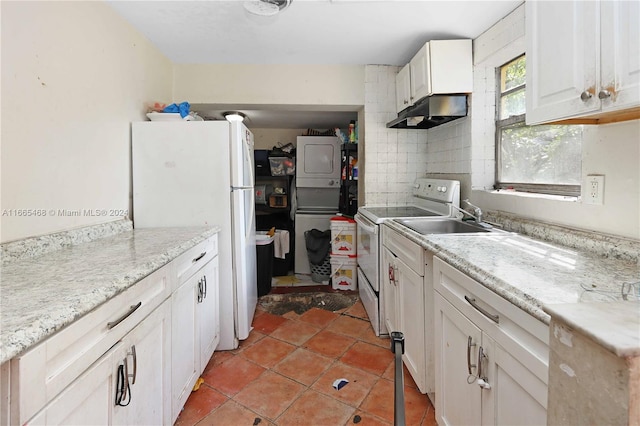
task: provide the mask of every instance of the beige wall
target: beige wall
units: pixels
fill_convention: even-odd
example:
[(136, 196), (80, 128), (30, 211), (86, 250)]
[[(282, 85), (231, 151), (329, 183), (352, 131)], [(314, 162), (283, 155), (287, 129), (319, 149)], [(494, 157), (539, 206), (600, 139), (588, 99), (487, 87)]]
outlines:
[(251, 128), (251, 130), (254, 135), (255, 149), (265, 149), (269, 150), (275, 147), (280, 147), (290, 143), (297, 147), (297, 137), (305, 134), (308, 129), (282, 129), (260, 128)]
[[(62, 216), (58, 210), (96, 209), (125, 210), (130, 209), (130, 122), (144, 119), (145, 102), (171, 99), (172, 63), (103, 2), (2, 2), (1, 6), (2, 55), (1, 208), (3, 213), (0, 241), (4, 242), (118, 219), (114, 216)], [(43, 216), (16, 217), (12, 209), (38, 209)]]
[(212, 64), (176, 64), (174, 76), (174, 101), (188, 100), (193, 103), (232, 104), (344, 106), (352, 106), (356, 110), (364, 104), (364, 66), (358, 65), (280, 65)]

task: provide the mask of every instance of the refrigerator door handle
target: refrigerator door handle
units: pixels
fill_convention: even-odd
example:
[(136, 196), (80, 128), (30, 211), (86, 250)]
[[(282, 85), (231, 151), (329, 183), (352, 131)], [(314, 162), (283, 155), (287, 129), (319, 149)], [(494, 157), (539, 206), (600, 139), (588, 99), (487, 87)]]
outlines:
[(246, 161), (248, 169), (250, 178), (250, 185), (248, 186), (252, 187), (255, 185), (254, 166), (251, 160), (252, 160), (253, 154), (250, 148), (249, 147), (249, 143), (244, 143), (244, 139), (243, 141), (243, 146), (245, 153), (247, 161)]

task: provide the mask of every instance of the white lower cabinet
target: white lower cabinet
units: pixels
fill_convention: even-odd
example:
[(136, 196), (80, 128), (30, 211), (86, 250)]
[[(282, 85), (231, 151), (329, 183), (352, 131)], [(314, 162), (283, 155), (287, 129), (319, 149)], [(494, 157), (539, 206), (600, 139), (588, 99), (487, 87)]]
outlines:
[(123, 338), (27, 423), (35, 425), (101, 425), (114, 424), (118, 425), (167, 424), (169, 417), (169, 377), (168, 373), (170, 332), (170, 303), (165, 301)]
[(172, 385), (172, 421), (176, 419), (188, 397), (199, 375), (199, 353), (196, 347), (198, 343), (197, 328), (198, 320), (197, 316), (196, 303), (198, 295), (198, 281), (200, 277), (196, 275), (189, 279), (172, 294), (172, 329), (176, 331), (172, 336), (171, 348), (172, 360), (180, 360), (180, 362), (174, 362), (171, 367)]
[(434, 259), (435, 311), (436, 419), (439, 425), (493, 424), (498, 425), (546, 425), (548, 369), (548, 330), (547, 326), (473, 280), (440, 260)]
[(423, 277), (412, 270), (400, 260), (398, 262), (398, 284), (400, 291), (400, 303), (402, 307), (400, 311), (400, 330), (403, 332), (405, 340), (405, 352), (403, 356), (404, 363), (420, 390), (424, 393), (426, 392), (425, 363), (425, 316), (424, 293)]
[(107, 302), (19, 356), (0, 366), (0, 424), (83, 425), (162, 425), (174, 423), (193, 387), (215, 350), (220, 337), (219, 312), (219, 269), (217, 253), (217, 236), (213, 236), (194, 247)]
[(436, 317), (435, 321), (436, 357), (436, 419), (439, 425), (466, 425), (479, 424), (481, 417), (481, 393), (475, 383), (475, 374), (477, 374), (477, 350), (482, 343), (482, 334), (481, 330), (449, 304), (437, 293), (434, 302)]
[(172, 423), (177, 418), (201, 373), (212, 356), (220, 337), (219, 312), (218, 257), (215, 257), (197, 271), (175, 290), (172, 296), (172, 329), (177, 331), (173, 333), (171, 345), (172, 363), (171, 369)]
[(34, 425), (106, 425), (111, 424), (112, 411), (115, 395), (116, 372), (113, 367), (113, 354), (119, 345), (105, 354), (77, 379), (73, 382), (27, 423)]
[(203, 371), (211, 358), (220, 340), (219, 298), (219, 262), (218, 257), (214, 257), (205, 268), (203, 296), (201, 305), (198, 311), (198, 323), (200, 339), (200, 363), (199, 372)]
[[(171, 399), (170, 390), (170, 375), (171, 357), (170, 346), (172, 334), (171, 319), (171, 302), (167, 300), (144, 320), (122, 340), (119, 350), (114, 353), (117, 378), (111, 383), (115, 385), (115, 394), (112, 424), (117, 425), (159, 425), (168, 423), (171, 415), (170, 404)], [(122, 395), (126, 387), (126, 395)]]
[[(430, 254), (419, 246), (388, 227), (383, 227), (383, 241), (381, 269), (382, 290), (384, 305), (385, 324), (388, 331), (399, 331), (404, 334), (405, 348), (403, 362), (421, 392), (432, 394), (434, 389), (433, 352), (432, 312), (433, 306), (432, 297)], [(425, 271), (428, 271), (429, 279), (425, 281)]]
[(397, 281), (394, 275), (397, 268), (395, 255), (387, 248), (383, 246), (381, 257), (381, 291), (384, 295), (383, 299), (384, 307), (384, 322), (389, 333), (393, 331), (400, 331), (400, 321), (398, 317), (399, 313), (399, 291), (396, 285)]

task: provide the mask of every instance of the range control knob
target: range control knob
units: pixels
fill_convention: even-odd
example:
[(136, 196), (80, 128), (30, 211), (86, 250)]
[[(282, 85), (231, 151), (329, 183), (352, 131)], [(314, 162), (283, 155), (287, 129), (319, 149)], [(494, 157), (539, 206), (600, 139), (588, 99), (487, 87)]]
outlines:
[(446, 186), (442, 186), (441, 188), (441, 192), (444, 193), (447, 191), (447, 187)]

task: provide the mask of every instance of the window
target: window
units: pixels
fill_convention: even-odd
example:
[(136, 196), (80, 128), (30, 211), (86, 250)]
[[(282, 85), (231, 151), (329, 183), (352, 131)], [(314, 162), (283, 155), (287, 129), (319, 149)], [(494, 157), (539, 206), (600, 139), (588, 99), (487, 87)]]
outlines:
[(570, 125), (548, 125), (526, 126), (525, 121), (525, 107), (526, 57), (523, 55), (500, 67), (497, 71), (496, 146), (497, 188), (512, 188), (520, 191), (577, 196), (580, 195), (581, 167), (582, 126)]

